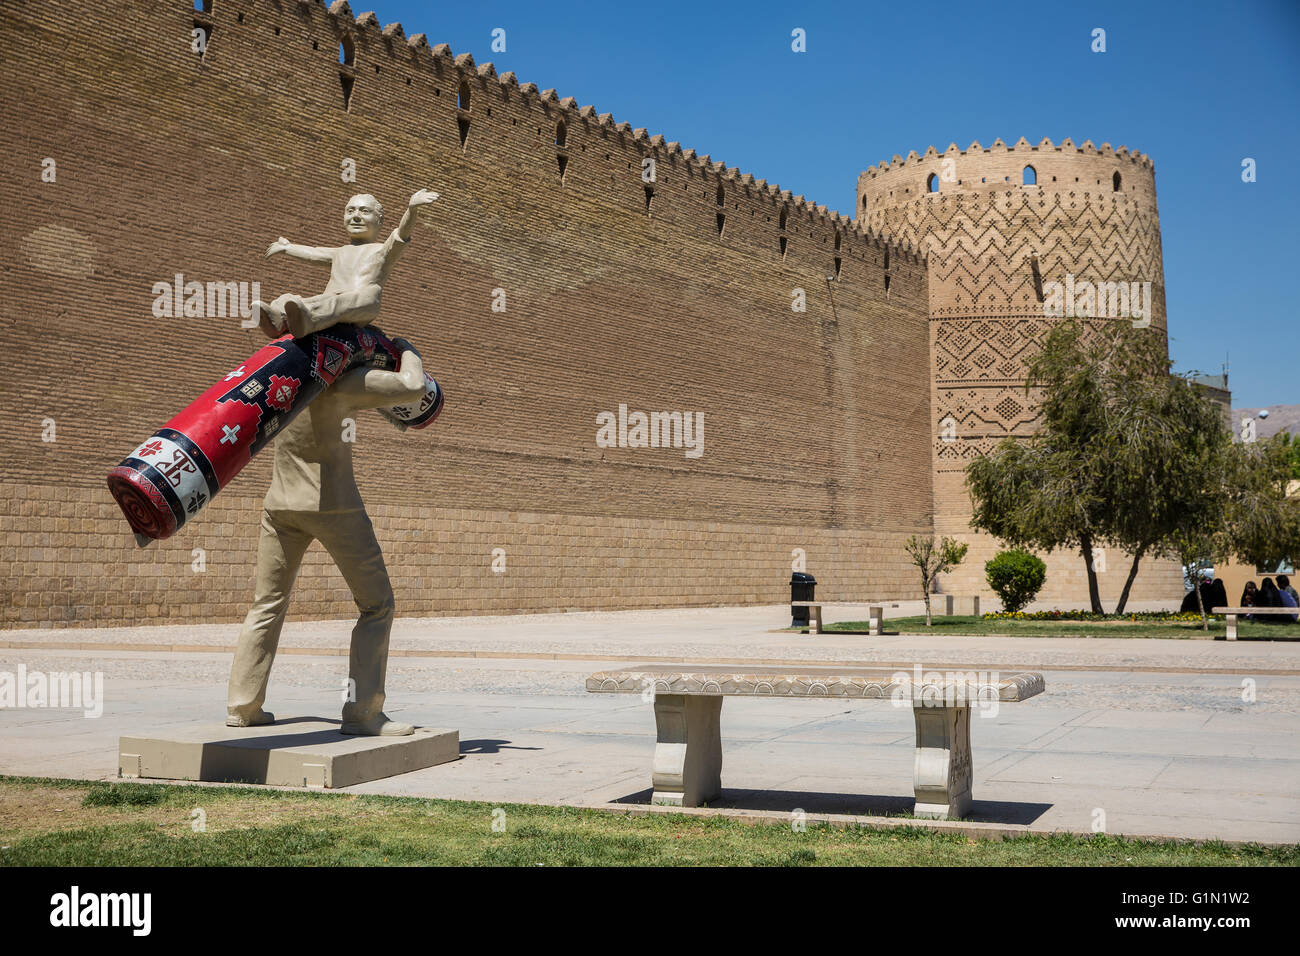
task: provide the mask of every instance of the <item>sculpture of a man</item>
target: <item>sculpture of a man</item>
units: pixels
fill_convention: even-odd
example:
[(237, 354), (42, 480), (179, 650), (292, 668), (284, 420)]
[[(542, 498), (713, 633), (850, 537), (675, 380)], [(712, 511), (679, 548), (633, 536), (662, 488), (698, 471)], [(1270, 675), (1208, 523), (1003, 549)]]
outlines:
[[(344, 702), (341, 731), (346, 734), (403, 735), (414, 733), (411, 725), (390, 720), (383, 712), (389, 636), (394, 615), (394, 599), (382, 554), (354, 479), (351, 441), (345, 441), (343, 420), (358, 409), (395, 407), (420, 400), (426, 388), (422, 363), (417, 351), (402, 339), (392, 339), (402, 353), (397, 371), (357, 368), (338, 379), (276, 437), (272, 481), (264, 502), (257, 562), (255, 599), (240, 633), (229, 684), (227, 725), (237, 727), (265, 725), (275, 718), (262, 707), (294, 579), (306, 549), (314, 539), (321, 541), (345, 578), (360, 612), (351, 640), (348, 701)], [(296, 338), (341, 322), (368, 324), (379, 314), (381, 284), (409, 241), (412, 215), (438, 195), (424, 189), (414, 194), (400, 224), (383, 243), (377, 241), (383, 218), (382, 207), (369, 194), (351, 198), (344, 218), (351, 244), (336, 248), (295, 246), (281, 237), (266, 253), (284, 252), (306, 260), (331, 263), (331, 279), (324, 293), (314, 297), (281, 296), (271, 307), (262, 306), (262, 329), (274, 337), (285, 323)]]

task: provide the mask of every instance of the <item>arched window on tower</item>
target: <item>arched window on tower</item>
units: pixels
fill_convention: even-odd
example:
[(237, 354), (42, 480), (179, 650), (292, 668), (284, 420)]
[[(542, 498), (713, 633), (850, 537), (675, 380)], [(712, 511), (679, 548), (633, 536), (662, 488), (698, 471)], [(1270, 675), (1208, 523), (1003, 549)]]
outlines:
[(567, 132), (567, 128), (564, 120), (557, 121), (555, 137), (555, 146), (562, 147), (566, 146)]
[(1022, 175), (1022, 185), (1036, 185), (1036, 171), (1032, 165), (1028, 165), (1024, 167)]
[(1117, 192), (1121, 190), (1122, 178), (1120, 173), (1117, 170), (1113, 175), (1112, 181), (1113, 187), (1113, 191)]
[(935, 193), (939, 191), (939, 176), (935, 173), (931, 173), (928, 177), (926, 183), (928, 192)]
[(467, 82), (462, 81), (459, 88), (458, 97), (458, 108), (467, 111), (470, 109), (470, 89)]
[(355, 45), (351, 36), (346, 34), (341, 37), (339, 47), (339, 65), (352, 66), (355, 62)]

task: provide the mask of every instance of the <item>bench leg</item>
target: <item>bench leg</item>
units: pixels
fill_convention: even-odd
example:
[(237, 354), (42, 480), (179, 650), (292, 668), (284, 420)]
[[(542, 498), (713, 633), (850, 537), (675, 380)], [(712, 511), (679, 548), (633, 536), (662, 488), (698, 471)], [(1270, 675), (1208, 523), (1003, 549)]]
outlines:
[(869, 635), (879, 636), (882, 632), (883, 612), (883, 607), (874, 606), (869, 608)]
[(1234, 641), (1238, 639), (1238, 624), (1237, 615), (1233, 614), (1227, 614), (1227, 622), (1226, 639)]
[(822, 634), (822, 623), (821, 606), (814, 605), (809, 608), (809, 631), (810, 635)]
[(914, 777), (915, 805), (914, 812), (917, 817), (939, 819), (959, 819), (968, 812), (972, 801), (972, 759), (970, 745), (970, 706), (927, 706), (915, 700), (913, 706), (916, 735)]
[(654, 702), (657, 735), (652, 774), (652, 804), (693, 807), (722, 796), (720, 780), (722, 760), (720, 729), (721, 696), (707, 696), (656, 694)]

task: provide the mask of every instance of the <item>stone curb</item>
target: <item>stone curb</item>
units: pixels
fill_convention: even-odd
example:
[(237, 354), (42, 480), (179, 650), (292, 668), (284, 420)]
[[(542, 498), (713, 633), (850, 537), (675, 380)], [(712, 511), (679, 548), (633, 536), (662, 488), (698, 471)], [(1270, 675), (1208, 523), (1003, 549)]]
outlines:
[[(389, 658), (462, 659), (642, 663), (647, 664), (750, 665), (761, 663), (766, 666), (791, 667), (830, 667), (880, 669), (911, 669), (919, 663), (923, 669), (943, 669), (964, 671), (1021, 670), (1068, 672), (1110, 672), (1257, 676), (1263, 674), (1275, 677), (1300, 676), (1300, 669), (1255, 667), (1163, 667), (1155, 666), (1045, 663), (1019, 661), (1014, 664), (896, 661), (799, 659), (795, 660), (757, 657), (735, 658), (714, 658), (643, 655), (626, 655), (509, 651), (392, 649)], [(204, 653), (233, 654), (235, 645), (141, 644), (137, 643), (0, 641), (0, 649), (101, 651), (151, 653)], [(349, 647), (281, 647), (277, 654), (303, 656), (349, 656)]]
[[(1164, 667), (1156, 666), (1046, 663), (1018, 661), (1014, 664), (895, 661), (832, 659), (787, 659), (756, 657), (718, 658), (666, 656), (653, 654), (625, 655), (550, 652), (414, 649), (391, 649), (389, 658), (468, 659), (536, 661), (610, 662), (623, 663), (719, 665), (724, 666), (758, 664), (782, 667), (829, 667), (910, 670), (918, 664), (924, 669), (944, 669), (965, 671), (1022, 670), (1069, 672), (1109, 672), (1257, 676), (1263, 674), (1275, 677), (1300, 676), (1300, 669), (1256, 667)], [(0, 649), (97, 651), (151, 653), (234, 653), (235, 645), (200, 645), (49, 641), (0, 641)], [(303, 656), (349, 656), (349, 647), (281, 647), (277, 654)]]

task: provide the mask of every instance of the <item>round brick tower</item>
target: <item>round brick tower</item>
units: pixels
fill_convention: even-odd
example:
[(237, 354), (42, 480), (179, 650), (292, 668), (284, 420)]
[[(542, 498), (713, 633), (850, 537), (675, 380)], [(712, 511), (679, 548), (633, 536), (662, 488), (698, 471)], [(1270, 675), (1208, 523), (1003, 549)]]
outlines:
[[(1166, 327), (1163, 267), (1153, 164), (1147, 156), (1105, 144), (1042, 141), (1034, 146), (1022, 138), (1009, 148), (999, 138), (987, 149), (976, 142), (963, 151), (953, 144), (942, 154), (933, 148), (865, 170), (858, 178), (856, 216), (863, 225), (918, 249), (928, 258), (935, 530), (972, 543), (966, 562), (942, 584), (946, 592), (989, 595), (982, 566), (998, 550), (996, 540), (969, 532), (970, 502), (964, 486), (964, 465), (1007, 436), (1026, 436), (1035, 428), (1032, 396), (1025, 395), (1025, 362), (1057, 319), (1049, 318), (1053, 290), (1124, 282), (1124, 292), (1150, 284), (1150, 326), (1162, 335)], [(1048, 579), (1040, 600), (1087, 602), (1086, 576), (1080, 556), (1058, 552), (1048, 557)], [(1171, 562), (1144, 561), (1130, 600), (1177, 600), (1182, 595), (1181, 574)], [(1116, 552), (1099, 563), (1101, 595), (1113, 608), (1132, 560)], [(1142, 321), (1136, 302), (1116, 319)], [(1102, 316), (1113, 302), (1103, 295)]]

